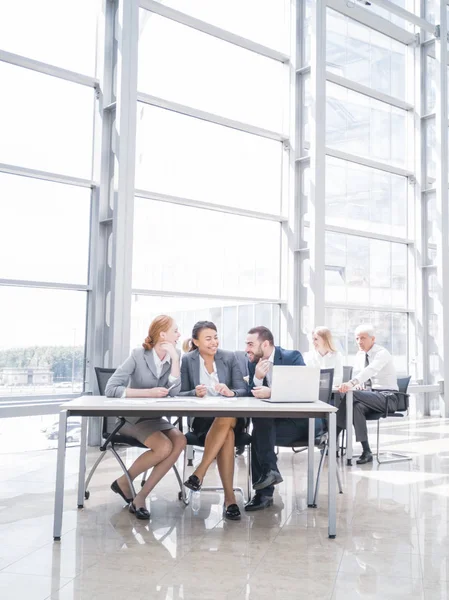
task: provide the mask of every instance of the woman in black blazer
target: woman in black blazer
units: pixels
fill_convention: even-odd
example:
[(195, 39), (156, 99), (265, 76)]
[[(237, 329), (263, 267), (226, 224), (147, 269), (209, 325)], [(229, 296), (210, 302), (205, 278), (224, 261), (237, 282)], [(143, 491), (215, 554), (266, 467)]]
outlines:
[[(181, 396), (219, 396), (232, 397), (249, 395), (239, 365), (233, 352), (220, 350), (216, 326), (212, 322), (200, 321), (193, 327), (190, 352), (183, 356), (181, 368)], [(219, 472), (223, 485), (225, 498), (224, 513), (227, 518), (237, 520), (242, 517), (237, 505), (233, 487), (235, 432), (244, 430), (245, 419), (230, 417), (218, 417), (214, 418), (196, 417), (193, 422), (193, 430), (204, 443), (204, 453), (200, 464), (184, 484), (187, 488), (198, 492), (209, 467), (216, 458)]]

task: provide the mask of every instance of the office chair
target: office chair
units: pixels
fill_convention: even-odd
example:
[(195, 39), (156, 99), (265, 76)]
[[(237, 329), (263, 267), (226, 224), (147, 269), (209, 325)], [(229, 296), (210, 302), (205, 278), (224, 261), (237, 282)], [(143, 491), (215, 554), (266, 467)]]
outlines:
[[(134, 487), (124, 463), (116, 450), (116, 445), (141, 448), (147, 450), (146, 446), (132, 437), (120, 434), (120, 430), (125, 423), (125, 419), (122, 417), (117, 420), (115, 417), (102, 417), (102, 437), (104, 441), (100, 448), (100, 454), (98, 458), (95, 462), (86, 480), (85, 487), (85, 500), (89, 499), (90, 495), (88, 488), (90, 482), (97, 468), (105, 456), (107, 450), (110, 450), (116, 459), (129, 483), (133, 499), (136, 494)], [(115, 372), (115, 369), (95, 367), (95, 371), (100, 395), (104, 396), (107, 383), (112, 374)], [(185, 499), (182, 482), (175, 464), (173, 468), (180, 487), (180, 491), (177, 496), (181, 500)], [(143, 476), (141, 486), (145, 484), (147, 472)]]
[[(351, 366), (343, 366), (343, 382), (347, 382), (351, 380), (353, 372), (353, 367)], [(346, 449), (345, 444), (345, 431), (344, 429), (341, 433), (341, 445), (340, 447), (341, 457), (343, 457), (345, 449)], [(335, 401), (334, 404), (338, 409), (338, 407), (340, 403), (340, 399), (338, 396), (338, 401), (339, 402)]]
[[(319, 483), (324, 461), (328, 451), (328, 433), (326, 424), (323, 431), (315, 438), (314, 446), (320, 449), (321, 455), (314, 492), (313, 506), (316, 507), (316, 503), (319, 490)], [(334, 369), (322, 369), (320, 373), (319, 400), (331, 404)], [(284, 447), (291, 447), (295, 453), (308, 449), (308, 439), (301, 439), (288, 444), (280, 442), (277, 446)], [(337, 466), (336, 470), (339, 493), (343, 493), (340, 474)], [(300, 447), (300, 451), (295, 449)]]
[[(393, 412), (388, 412), (388, 399), (386, 399), (385, 410), (383, 413), (376, 412), (368, 413), (366, 417), (367, 421), (377, 421), (377, 446), (376, 457), (378, 464), (383, 464), (395, 462), (399, 462), (412, 460), (412, 457), (404, 454), (393, 452), (380, 452), (380, 420), (389, 417), (401, 418), (408, 416), (409, 408), (409, 395), (407, 392), (411, 377), (409, 376), (402, 378), (398, 378), (397, 381), (399, 391), (395, 393), (399, 397), (397, 410)], [(384, 460), (380, 460), (381, 455), (390, 455), (396, 458)]]
[[(240, 492), (245, 502), (249, 501), (251, 498), (252, 483), (251, 472), (251, 436), (247, 431), (243, 431), (235, 435), (235, 447), (244, 446), (247, 451), (246, 455), (247, 465), (247, 499), (245, 499), (244, 490), (240, 487), (234, 488), (234, 491)], [(195, 446), (204, 448), (204, 443), (200, 441), (200, 440), (191, 428), (192, 423), (192, 419), (188, 417), (187, 422), (189, 430), (185, 435), (187, 439), (187, 446), (184, 455), (183, 480), (184, 482), (186, 479), (186, 468), (189, 462), (187, 448)], [(223, 487), (219, 486), (202, 486), (200, 491), (223, 491)], [(186, 505), (189, 501), (184, 494), (183, 499)]]

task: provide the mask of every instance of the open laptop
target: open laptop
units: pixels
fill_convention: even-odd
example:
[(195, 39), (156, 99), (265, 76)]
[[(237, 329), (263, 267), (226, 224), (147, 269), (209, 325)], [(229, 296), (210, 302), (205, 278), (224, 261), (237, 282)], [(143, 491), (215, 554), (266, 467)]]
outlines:
[(319, 401), (320, 367), (294, 366), (273, 366), (272, 375), (271, 398), (263, 401), (274, 403), (306, 403), (315, 402)]

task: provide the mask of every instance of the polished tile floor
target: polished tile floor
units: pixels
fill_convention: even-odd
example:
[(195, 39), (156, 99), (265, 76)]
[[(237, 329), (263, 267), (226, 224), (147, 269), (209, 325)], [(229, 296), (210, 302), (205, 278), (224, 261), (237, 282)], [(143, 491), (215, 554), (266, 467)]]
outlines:
[[(336, 540), (328, 540), (326, 478), (322, 480), (319, 509), (306, 508), (306, 453), (296, 454), (284, 449), (278, 458), (285, 482), (279, 486), (273, 508), (243, 517), (242, 522), (225, 522), (222, 518), (222, 495), (204, 491), (195, 512), (177, 501), (178, 487), (171, 472), (150, 496), (151, 522), (137, 521), (122, 505), (120, 499), (109, 490), (109, 485), (119, 472), (112, 456), (105, 459), (93, 481), (90, 498), (83, 510), (76, 510), (77, 448), (67, 449), (65, 513), (61, 543), (52, 542), (52, 518), (56, 451), (51, 450), (1, 455), (0, 469), (0, 600), (66, 600), (231, 599), (240, 600), (309, 599), (410, 599), (441, 600), (449, 598), (449, 420), (427, 418), (415, 422), (383, 423), (382, 444), (387, 447), (412, 454), (414, 461), (380, 466), (342, 467), (344, 494), (338, 496), (338, 527)], [(238, 483), (244, 483), (245, 457), (236, 460)], [(218, 481), (215, 467), (210, 470), (207, 483)], [(91, 448), (88, 459), (90, 465), (98, 454)], [(123, 454), (130, 461), (136, 452), (129, 450)]]

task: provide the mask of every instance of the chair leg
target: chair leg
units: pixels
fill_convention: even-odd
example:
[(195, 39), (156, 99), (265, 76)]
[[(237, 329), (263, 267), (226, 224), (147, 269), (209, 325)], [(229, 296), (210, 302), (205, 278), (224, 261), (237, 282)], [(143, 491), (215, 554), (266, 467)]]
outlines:
[(141, 483), (141, 487), (143, 487), (145, 485), (147, 477), (148, 471), (149, 470), (145, 471), (142, 477)]
[(337, 485), (338, 483), (339, 493), (342, 494), (343, 494), (343, 490), (342, 485), (340, 471), (337, 463), (336, 469)]
[(188, 466), (193, 466), (194, 452), (194, 448), (192, 445), (188, 445), (186, 448), (185, 452), (187, 453), (187, 462)]
[(85, 487), (85, 494), (86, 500), (90, 494), (89, 495), (88, 488), (89, 484), (97, 468), (106, 455), (106, 450), (101, 452), (99, 456), (95, 462), (86, 480)]
[(320, 476), (322, 471), (323, 466), (325, 457), (328, 447), (327, 440), (321, 452), (321, 456), (317, 474), (317, 476), (313, 501), (313, 507), (317, 507), (317, 499), (319, 491)]
[(292, 446), (292, 450), (296, 455), (296, 453), (300, 453), (305, 451), (309, 449), (306, 447), (298, 449), (296, 449), (293, 447)]
[[(380, 453), (380, 418), (377, 422), (377, 444), (376, 459), (378, 464), (386, 464), (396, 462), (400, 462), (411, 461), (412, 457), (400, 453), (394, 452), (386, 452)], [(392, 456), (393, 458), (382, 460), (379, 458), (383, 455), (384, 456)]]
[(247, 470), (247, 502), (251, 501), (252, 489), (252, 481), (251, 460), (251, 446), (250, 443), (247, 447), (247, 463), (248, 461)]
[(132, 498), (134, 499), (136, 495), (136, 494), (133, 483), (130, 478), (129, 474), (126, 468), (126, 466), (117, 452), (113, 446), (111, 446), (110, 449), (113, 454), (120, 465), (127, 480), (131, 490)]
[[(187, 507), (190, 502), (191, 494), (186, 493), (186, 489), (184, 485), (182, 483), (181, 488), (181, 498), (183, 502)], [(189, 446), (188, 445), (184, 451), (183, 464), (183, 471), (182, 482), (186, 480), (186, 471), (188, 460), (188, 454), (187, 450), (191, 447)]]

